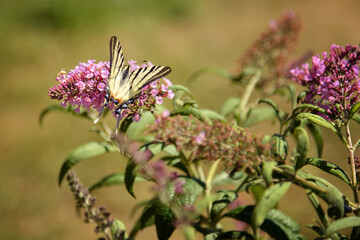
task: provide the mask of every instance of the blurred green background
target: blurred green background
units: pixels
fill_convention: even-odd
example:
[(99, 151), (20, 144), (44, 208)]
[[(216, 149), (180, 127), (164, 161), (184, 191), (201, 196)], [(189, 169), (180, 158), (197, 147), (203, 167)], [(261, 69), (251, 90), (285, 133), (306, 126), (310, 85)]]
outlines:
[[(298, 56), (310, 48), (320, 53), (329, 49), (332, 44), (359, 44), (360, 2), (355, 0), (341, 1), (279, 1), (258, 0), (254, 1), (156, 0), (92, 0), (84, 1), (68, 0), (36, 1), (17, 0), (0, 2), (0, 64), (1, 136), (0, 239), (96, 239), (92, 225), (84, 224), (75, 214), (73, 197), (65, 184), (60, 188), (56, 185), (60, 167), (66, 156), (73, 148), (91, 140), (100, 140), (96, 135), (87, 131), (92, 124), (71, 116), (55, 113), (47, 116), (41, 129), (38, 124), (38, 117), (41, 110), (48, 105), (54, 103), (47, 95), (48, 89), (56, 84), (55, 78), (62, 67), (68, 72), (79, 63), (92, 59), (107, 61), (109, 57), (108, 43), (110, 36), (116, 35), (122, 43), (127, 59), (144, 60), (171, 66), (173, 71), (169, 77), (174, 83), (183, 84), (192, 72), (204, 66), (217, 66), (236, 73), (240, 56), (267, 27), (269, 20), (279, 17), (286, 10), (293, 10), (303, 23), (303, 30), (294, 56)], [(217, 76), (205, 75), (190, 87), (201, 107), (218, 110), (227, 97), (239, 95), (240, 90), (228, 81)], [(100, 196), (96, 203), (106, 205), (115, 217), (123, 220), (128, 228), (132, 227), (136, 218), (129, 217), (130, 211), (136, 202), (120, 187), (111, 187), (94, 192)], [(281, 209), (297, 220), (302, 225), (302, 231), (310, 240), (316, 236), (304, 226), (312, 222), (315, 216), (303, 191), (296, 187), (292, 187), (289, 194), (281, 201)], [(75, 167), (78, 175), (87, 186), (105, 175), (124, 168), (125, 161), (115, 153), (104, 157), (89, 160)], [(335, 136), (325, 133), (326, 146), (324, 158), (346, 168), (347, 156), (343, 146), (338, 143)], [(148, 185), (138, 185), (135, 189), (140, 201), (151, 195)], [(273, 134), (272, 124), (268, 123), (251, 129)], [(154, 229), (150, 229), (141, 233), (138, 239), (155, 239)], [(181, 234), (176, 232), (173, 239), (182, 239)], [(338, 187), (348, 193), (348, 189), (339, 183)], [(335, 178), (327, 177), (331, 181), (338, 182)]]

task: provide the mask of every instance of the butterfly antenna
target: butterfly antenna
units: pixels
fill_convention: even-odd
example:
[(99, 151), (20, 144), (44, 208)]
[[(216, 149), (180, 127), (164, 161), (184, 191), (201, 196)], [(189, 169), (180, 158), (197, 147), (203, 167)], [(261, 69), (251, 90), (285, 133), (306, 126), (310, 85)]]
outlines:
[(118, 133), (119, 125), (121, 118), (121, 114), (118, 114), (117, 122), (116, 127), (116, 133)]

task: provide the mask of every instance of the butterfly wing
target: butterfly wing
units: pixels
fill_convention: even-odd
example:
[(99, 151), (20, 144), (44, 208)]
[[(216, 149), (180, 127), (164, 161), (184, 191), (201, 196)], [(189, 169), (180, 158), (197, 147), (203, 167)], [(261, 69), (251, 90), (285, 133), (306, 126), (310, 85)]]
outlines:
[(110, 99), (113, 98), (120, 102), (118, 103), (129, 101), (129, 97), (127, 93), (128, 89), (130, 86), (129, 78), (130, 72), (130, 65), (126, 64), (121, 45), (116, 36), (112, 36), (110, 42), (110, 73), (108, 81), (108, 87), (109, 91)]
[(130, 77), (129, 75), (130, 88), (128, 89), (129, 93), (130, 99), (133, 99), (137, 97), (140, 93), (143, 87), (144, 87), (154, 81), (167, 75), (171, 72), (171, 68), (167, 66), (154, 66), (150, 67), (146, 67), (137, 69), (131, 72)]

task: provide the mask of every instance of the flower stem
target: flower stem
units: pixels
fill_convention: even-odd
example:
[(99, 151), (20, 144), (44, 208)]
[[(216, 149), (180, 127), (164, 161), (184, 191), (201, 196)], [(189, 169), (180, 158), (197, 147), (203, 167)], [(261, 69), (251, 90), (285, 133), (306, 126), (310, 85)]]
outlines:
[[(350, 130), (349, 124), (347, 122), (346, 126), (347, 144), (347, 148), (348, 148), (350, 164), (351, 174), (352, 181), (351, 182), (351, 187), (353, 192), (355, 204), (359, 204), (359, 200), (357, 188), (356, 170), (355, 165), (355, 149), (352, 143), (351, 135)], [(358, 210), (354, 213), (358, 216), (360, 215), (360, 211)]]
[(240, 111), (240, 120), (243, 121), (244, 121), (247, 113), (247, 111), (246, 107), (253, 91), (257, 83), (260, 79), (260, 78), (262, 71), (258, 69), (250, 80), (245, 89), (244, 95), (242, 97), (239, 109)]

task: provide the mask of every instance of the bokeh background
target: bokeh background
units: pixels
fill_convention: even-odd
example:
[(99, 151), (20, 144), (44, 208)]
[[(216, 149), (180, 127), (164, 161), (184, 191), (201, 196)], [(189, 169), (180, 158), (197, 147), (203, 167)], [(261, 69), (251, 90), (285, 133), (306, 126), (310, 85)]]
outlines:
[[(146, 60), (171, 66), (173, 71), (169, 77), (174, 83), (184, 84), (192, 72), (206, 66), (217, 66), (236, 73), (240, 56), (267, 27), (269, 20), (280, 17), (285, 10), (293, 10), (303, 23), (303, 29), (294, 56), (299, 56), (310, 48), (319, 53), (328, 50), (332, 44), (359, 44), (360, 2), (355, 0), (339, 1), (320, 0), (316, 1), (270, 1), (266, 0), (244, 1), (229, 0), (225, 1), (185, 0), (107, 0), (103, 1), (93, 0), (82, 1), (74, 0), (39, 0), (33, 1), (15, 0), (0, 2), (0, 100), (1, 106), (0, 129), (1, 164), (0, 169), (0, 239), (96, 239), (92, 225), (85, 224), (75, 214), (73, 197), (65, 184), (59, 189), (57, 182), (59, 169), (67, 154), (75, 147), (92, 140), (100, 140), (95, 134), (88, 131), (91, 124), (71, 116), (57, 113), (46, 116), (43, 128), (38, 125), (38, 117), (42, 109), (53, 102), (47, 95), (48, 89), (56, 84), (55, 78), (62, 67), (69, 71), (80, 62), (92, 59), (107, 61), (109, 57), (108, 43), (110, 36), (115, 35), (121, 40), (127, 59)], [(201, 107), (219, 110), (227, 97), (238, 95), (240, 91), (227, 80), (217, 76), (205, 75), (190, 87)], [(120, 187), (109, 187), (95, 192), (99, 197), (97, 203), (108, 206), (113, 216), (123, 220), (128, 228), (132, 227), (136, 218), (130, 218), (131, 209), (136, 202)], [(279, 207), (299, 222), (302, 228), (302, 233), (311, 240), (316, 235), (305, 227), (305, 223), (312, 223), (315, 216), (303, 191), (293, 186)], [(89, 160), (75, 167), (78, 175), (86, 185), (101, 177), (124, 168), (125, 161), (115, 153), (107, 156)], [(331, 133), (324, 133), (326, 146), (324, 158), (346, 168), (347, 156), (344, 148)], [(137, 185), (135, 191), (140, 201), (151, 195), (148, 185)], [(262, 131), (270, 134), (274, 132), (272, 123), (252, 127), (252, 131)], [(155, 239), (154, 228), (141, 233), (138, 239)], [(351, 196), (346, 185), (335, 184)], [(181, 234), (175, 233), (173, 239), (182, 239)], [(326, 176), (329, 181), (339, 182), (334, 178)]]

